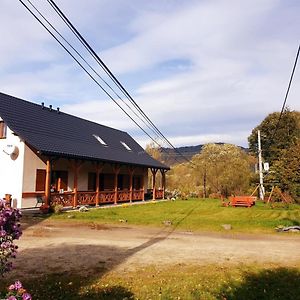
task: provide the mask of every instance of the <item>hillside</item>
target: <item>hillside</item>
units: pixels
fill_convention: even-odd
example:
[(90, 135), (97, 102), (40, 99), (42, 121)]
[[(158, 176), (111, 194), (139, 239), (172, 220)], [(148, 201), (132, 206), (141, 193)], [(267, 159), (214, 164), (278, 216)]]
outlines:
[[(201, 144), (200, 145), (192, 146), (185, 146), (174, 148), (178, 151), (173, 150), (175, 149), (167, 148), (162, 148), (162, 159), (164, 163), (170, 166), (174, 165), (174, 164), (186, 162), (186, 160), (178, 153), (180, 153), (189, 160), (195, 155), (200, 153), (201, 149), (205, 145)], [(248, 149), (243, 147), (239, 147), (244, 151), (248, 151)], [(216, 144), (222, 145), (225, 143), (217, 143)]]

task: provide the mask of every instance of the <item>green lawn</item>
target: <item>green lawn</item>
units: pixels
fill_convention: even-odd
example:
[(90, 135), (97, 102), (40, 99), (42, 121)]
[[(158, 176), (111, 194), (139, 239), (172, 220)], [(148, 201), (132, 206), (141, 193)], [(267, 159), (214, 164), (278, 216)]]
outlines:
[[(200, 299), (209, 300), (238, 300), (242, 299), (253, 300), (291, 300), (300, 299), (300, 262), (292, 264), (245, 264), (241, 263), (237, 265), (228, 263), (207, 265), (187, 264), (141, 266), (135, 270), (107, 269), (104, 264), (98, 265), (96, 261), (94, 266), (90, 271), (89, 276), (78, 271), (69, 273), (51, 269), (42, 276), (37, 277), (32, 274), (24, 274), (19, 278), (13, 278), (9, 275), (0, 280), (0, 299), (3, 298), (5, 289), (13, 280), (20, 279), (31, 294), (34, 300), (69, 300), (98, 299), (117, 300), (134, 299), (157, 300), (196, 300)], [(173, 229), (200, 231), (224, 231), (220, 224), (230, 224), (234, 227), (231, 232), (258, 233), (267, 233), (274, 232), (274, 228), (279, 225), (300, 225), (300, 206), (295, 205), (273, 208), (261, 203), (251, 208), (242, 208), (222, 207), (219, 200), (207, 199), (191, 199), (152, 203), (148, 203), (144, 205), (124, 205), (120, 207), (101, 209), (92, 209), (86, 213), (71, 212), (47, 216), (54, 220), (66, 222), (119, 224), (121, 220), (127, 220), (128, 225), (163, 226), (162, 221), (171, 220)], [(291, 254), (295, 249), (291, 249)]]
[[(105, 272), (105, 270), (99, 271), (88, 277), (81, 276), (80, 273), (73, 274), (60, 273), (45, 275), (38, 278), (32, 278), (25, 275), (22, 279), (23, 284), (31, 293), (34, 300), (83, 300), (87, 299), (94, 300), (128, 300), (132, 299), (153, 300), (180, 300), (221, 300), (295, 300), (300, 298), (300, 268), (296, 266), (287, 268), (276, 266), (241, 265), (233, 267), (229, 265), (222, 266), (214, 265), (202, 266), (178, 264), (169, 267), (150, 266), (134, 271), (115, 271)], [(0, 282), (0, 288), (4, 289), (4, 284)]]
[(161, 202), (153, 202), (142, 205), (130, 205), (126, 204), (121, 207), (116, 207), (101, 209), (90, 209), (90, 211), (82, 213), (78, 212), (70, 212), (52, 215), (51, 218), (73, 221), (103, 223), (119, 223), (126, 220), (128, 225), (164, 226), (163, 221), (171, 221), (173, 229), (199, 231), (224, 231), (221, 224), (231, 224), (232, 228), (231, 232), (264, 233), (274, 232), (275, 227), (281, 225), (287, 226), (294, 225), (300, 225), (300, 206), (295, 204), (287, 207), (280, 204), (272, 209), (269, 205), (259, 202), (251, 208), (237, 207), (222, 207), (220, 200), (210, 199), (191, 199), (187, 200), (181, 200)]

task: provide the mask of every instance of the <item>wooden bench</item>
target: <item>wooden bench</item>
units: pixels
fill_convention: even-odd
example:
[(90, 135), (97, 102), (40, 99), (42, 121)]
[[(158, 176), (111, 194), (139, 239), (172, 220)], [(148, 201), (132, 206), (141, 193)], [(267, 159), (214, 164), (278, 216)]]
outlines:
[(256, 197), (254, 196), (231, 196), (233, 197), (229, 197), (230, 203), (231, 206), (235, 207), (237, 206), (250, 207), (254, 205), (255, 205)]

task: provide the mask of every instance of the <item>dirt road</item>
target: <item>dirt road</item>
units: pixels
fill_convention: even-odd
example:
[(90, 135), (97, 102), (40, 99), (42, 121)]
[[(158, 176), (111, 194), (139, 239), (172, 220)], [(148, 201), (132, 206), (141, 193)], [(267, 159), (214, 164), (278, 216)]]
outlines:
[(249, 263), (275, 263), (280, 265), (289, 266), (300, 262), (300, 252), (295, 250), (300, 248), (300, 236), (287, 234), (269, 235), (241, 235), (208, 233), (172, 232), (170, 227), (154, 229), (124, 226), (82, 225), (50, 221), (46, 221), (27, 227), (18, 243), (20, 251), (15, 262), (18, 266), (18, 272), (26, 273), (31, 276), (54, 272), (70, 272), (80, 270), (84, 275), (102, 268), (109, 270), (115, 269), (126, 270), (152, 264), (158, 265), (173, 264), (215, 264), (230, 263), (234, 264)]

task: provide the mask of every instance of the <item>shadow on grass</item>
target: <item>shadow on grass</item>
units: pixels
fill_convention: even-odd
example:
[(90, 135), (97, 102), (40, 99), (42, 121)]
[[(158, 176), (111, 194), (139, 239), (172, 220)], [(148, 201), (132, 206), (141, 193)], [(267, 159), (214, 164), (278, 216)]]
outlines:
[(220, 299), (233, 300), (247, 299), (248, 300), (293, 300), (300, 299), (300, 273), (298, 270), (290, 268), (280, 268), (276, 269), (269, 269), (253, 273), (245, 273), (243, 281), (238, 283), (234, 282), (225, 285), (221, 288)]
[[(62, 244), (58, 246), (50, 246), (43, 248), (32, 248), (24, 250), (19, 253), (15, 263), (17, 268), (4, 276), (0, 282), (0, 291), (5, 291), (9, 285), (16, 280), (20, 280), (24, 286), (32, 295), (34, 300), (67, 299), (73, 300), (94, 299), (133, 299), (133, 293), (124, 287), (118, 285), (106, 287), (101, 284), (101, 279), (104, 274), (118, 265), (128, 257), (128, 252), (123, 248), (106, 246), (90, 245), (78, 245)], [(0, 294), (0, 299), (4, 294)]]
[[(165, 228), (143, 243), (130, 249), (105, 245), (70, 244), (67, 242), (53, 245), (43, 246), (39, 246), (37, 241), (37, 247), (30, 247), (20, 251), (14, 263), (17, 267), (12, 272), (8, 274), (0, 282), (0, 291), (5, 291), (7, 287), (16, 280), (20, 280), (32, 295), (35, 300), (41, 299), (45, 300), (50, 299), (72, 299), (76, 300), (87, 299), (133, 299), (134, 295), (126, 288), (118, 285), (111, 287), (106, 287), (101, 285), (101, 279), (105, 274), (119, 265), (134, 254), (166, 239), (176, 229), (179, 224), (191, 214), (198, 205), (182, 212), (184, 216), (173, 220), (175, 226)], [(23, 217), (24, 224), (22, 229), (25, 230), (45, 220), (48, 216), (41, 216), (33, 217), (29, 215)], [(52, 236), (52, 230), (38, 227), (31, 232), (38, 238), (46, 238)], [(87, 233), (90, 229), (86, 227)], [(65, 236), (69, 235), (65, 232)]]

